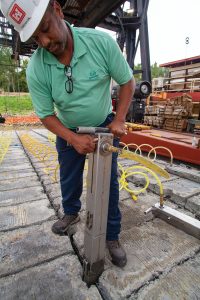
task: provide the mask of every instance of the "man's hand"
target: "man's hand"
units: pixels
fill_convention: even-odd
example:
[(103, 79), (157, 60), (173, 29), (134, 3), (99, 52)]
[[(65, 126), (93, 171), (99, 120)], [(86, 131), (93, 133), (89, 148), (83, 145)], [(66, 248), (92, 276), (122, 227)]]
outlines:
[(126, 134), (126, 131), (125, 122), (120, 121), (116, 120), (113, 120), (107, 127), (109, 128), (111, 133), (113, 133), (115, 137), (119, 137), (119, 139), (122, 135)]
[(71, 144), (76, 150), (79, 154), (83, 154), (86, 155), (87, 153), (91, 153), (95, 151), (96, 143), (98, 139), (93, 136), (88, 135), (84, 134), (75, 134), (73, 137), (72, 141), (71, 139)]

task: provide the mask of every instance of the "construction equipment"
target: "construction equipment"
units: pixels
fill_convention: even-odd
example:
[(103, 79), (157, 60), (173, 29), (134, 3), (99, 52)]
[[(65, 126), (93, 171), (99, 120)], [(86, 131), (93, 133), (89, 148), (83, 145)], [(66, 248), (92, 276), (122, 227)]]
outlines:
[[(140, 81), (136, 83), (135, 90), (128, 112), (126, 116), (126, 120), (129, 121), (133, 122), (143, 123), (143, 119), (145, 110), (145, 103), (146, 103), (145, 99), (150, 95), (152, 89), (151, 88), (151, 84), (147, 81)], [(118, 85), (112, 87), (111, 95), (113, 108), (113, 111), (116, 111), (119, 100), (119, 90), (120, 86)]]
[(121, 153), (121, 155), (133, 159), (138, 162), (143, 164), (157, 173), (166, 178), (169, 178), (169, 174), (164, 170), (147, 159), (129, 151), (122, 150), (113, 146), (113, 134), (109, 133), (109, 128), (93, 127), (77, 127), (77, 133), (84, 134), (93, 134), (97, 139), (97, 143), (95, 152), (89, 154), (87, 186), (86, 207), (86, 222), (84, 240), (83, 276), (84, 281), (89, 284), (95, 283), (102, 272), (104, 268), (105, 245), (108, 209), (110, 182), (112, 155), (113, 152)]
[(77, 133), (82, 133), (95, 135), (98, 139), (95, 152), (89, 154), (87, 186), (86, 209), (86, 220), (84, 240), (84, 248), (83, 271), (83, 280), (88, 284), (94, 284), (103, 271), (104, 267), (105, 246), (107, 225), (108, 205), (109, 200), (110, 180), (111, 172), (112, 154), (109, 150), (108, 146), (112, 146), (113, 142), (113, 134), (109, 133), (109, 128), (91, 127), (77, 127)]

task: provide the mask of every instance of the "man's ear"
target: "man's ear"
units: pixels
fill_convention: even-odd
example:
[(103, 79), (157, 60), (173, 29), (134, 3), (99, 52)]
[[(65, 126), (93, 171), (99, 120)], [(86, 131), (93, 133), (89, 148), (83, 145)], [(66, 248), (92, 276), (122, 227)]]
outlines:
[(60, 5), (57, 1), (54, 1), (53, 6), (53, 8), (55, 12), (60, 18), (64, 19), (64, 15), (62, 9)]

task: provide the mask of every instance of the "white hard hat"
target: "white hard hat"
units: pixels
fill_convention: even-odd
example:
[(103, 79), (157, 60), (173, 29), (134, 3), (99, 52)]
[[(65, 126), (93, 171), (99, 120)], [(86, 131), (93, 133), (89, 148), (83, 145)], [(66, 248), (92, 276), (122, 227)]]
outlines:
[(3, 14), (8, 21), (13, 25), (15, 29), (19, 32), (22, 43), (23, 42), (27, 41), (32, 35), (37, 28), (46, 10), (50, 0), (0, 0), (0, 8)]

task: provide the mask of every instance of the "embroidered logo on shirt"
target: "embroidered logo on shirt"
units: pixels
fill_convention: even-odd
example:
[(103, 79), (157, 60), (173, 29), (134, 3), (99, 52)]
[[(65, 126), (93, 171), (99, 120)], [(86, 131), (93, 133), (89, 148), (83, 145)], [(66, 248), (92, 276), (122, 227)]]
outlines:
[(99, 76), (96, 71), (91, 71), (89, 74), (89, 79), (92, 80), (97, 79)]

